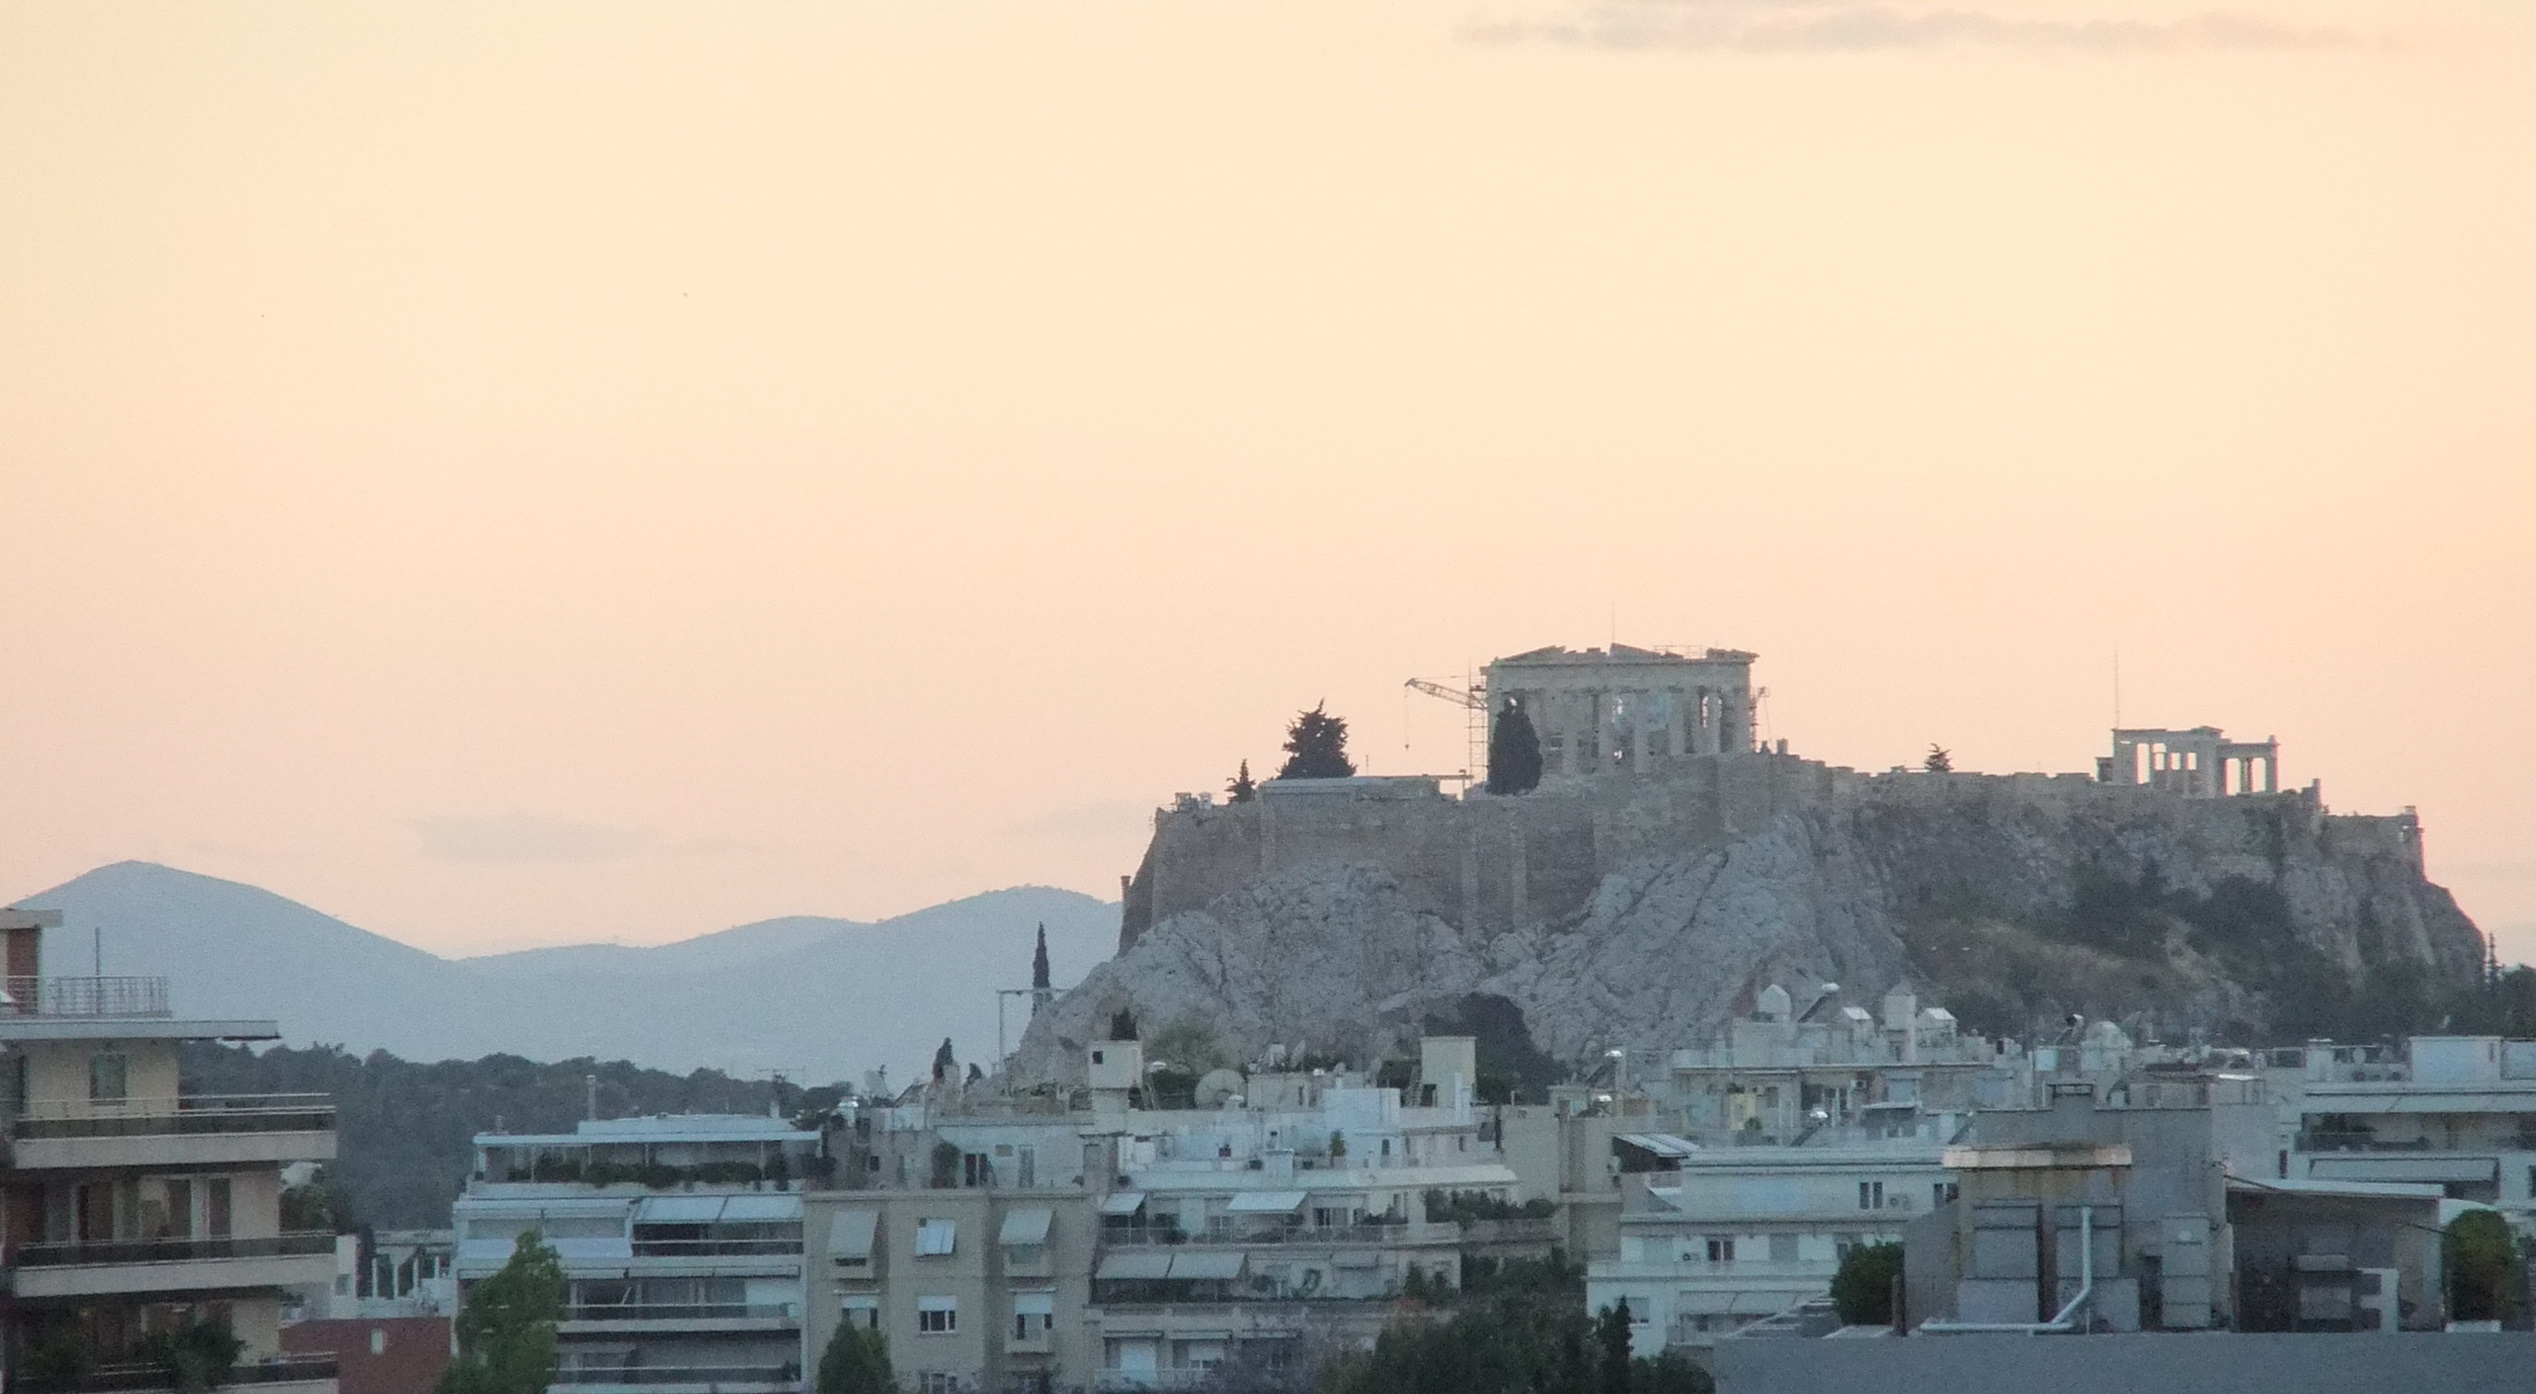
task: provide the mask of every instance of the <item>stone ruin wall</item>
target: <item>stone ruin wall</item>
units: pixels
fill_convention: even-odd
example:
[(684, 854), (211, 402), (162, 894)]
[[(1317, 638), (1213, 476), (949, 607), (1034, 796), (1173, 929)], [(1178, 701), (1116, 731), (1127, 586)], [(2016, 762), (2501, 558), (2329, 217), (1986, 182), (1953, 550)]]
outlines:
[(2465, 923), (2443, 893), (2424, 882), (2420, 827), (2411, 810), (2388, 816), (2327, 814), (2316, 789), (2201, 799), (2074, 774), (1864, 773), (1790, 755), (1755, 753), (1682, 759), (1663, 775), (1560, 781), (1521, 797), (1355, 797), (1332, 794), (1266, 796), (1243, 804), (1160, 810), (1144, 863), (1125, 888), (1121, 952), (1153, 925), (1267, 874), (1326, 860), (1376, 864), (1457, 929), (1482, 936), (1558, 923), (1578, 915), (1612, 871), (1636, 860), (1687, 856), (1728, 846), (1791, 814), (1854, 837), (1873, 850), (1897, 914), (1958, 903), (2029, 921), (2065, 911), (2071, 871), (2084, 861), (2133, 877), (2152, 864), (2171, 889), (2200, 893), (2228, 875), (2281, 886), (2303, 931), (2350, 967), (2391, 954), (2465, 972), (2469, 948), (2445, 919)]

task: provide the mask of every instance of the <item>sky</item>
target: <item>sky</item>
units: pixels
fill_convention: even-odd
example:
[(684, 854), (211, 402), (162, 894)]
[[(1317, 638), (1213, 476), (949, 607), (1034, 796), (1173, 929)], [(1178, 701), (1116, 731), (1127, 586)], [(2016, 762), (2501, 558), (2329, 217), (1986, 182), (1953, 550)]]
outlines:
[(1162, 802), (1274, 764), (1285, 719), (1325, 700), (1375, 773), (1461, 769), (1461, 713), (1401, 687), (1549, 643), (1718, 644), (1757, 651), (1766, 734), (1828, 762), (1879, 770), (1944, 744), (1961, 770), (2088, 770), (2115, 719), (2280, 739), (2285, 779), (2352, 813), (2419, 808), (2432, 872), (2517, 960), (2536, 944), (2536, 11), (2509, 3), (2087, 0), (1251, 3), (133, 3), (16, 0), (0, 30), (0, 898), (133, 857), (250, 882), (445, 954), (580, 941), (658, 942), (782, 913), (877, 917), (1012, 883), (1116, 895)]

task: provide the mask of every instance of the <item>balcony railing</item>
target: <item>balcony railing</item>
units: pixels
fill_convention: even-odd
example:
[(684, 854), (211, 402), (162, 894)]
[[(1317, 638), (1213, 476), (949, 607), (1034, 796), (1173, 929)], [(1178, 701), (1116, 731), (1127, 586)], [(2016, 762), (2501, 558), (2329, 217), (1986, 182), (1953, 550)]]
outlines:
[(11, 1135), (20, 1140), (136, 1136), (326, 1132), (336, 1128), (336, 1111), (330, 1096), (322, 1094), (281, 1094), (273, 1095), (199, 1095), (152, 1099), (130, 1099), (117, 1104), (50, 1101), (34, 1102), (11, 1126)]
[(721, 1386), (732, 1385), (798, 1384), (800, 1377), (799, 1367), (787, 1364), (758, 1366), (577, 1366), (558, 1369), (552, 1381), (556, 1387), (624, 1385), (700, 1384)]
[(797, 1255), (803, 1252), (803, 1240), (798, 1236), (787, 1238), (722, 1239), (651, 1239), (637, 1238), (632, 1241), (632, 1251), (635, 1257), (705, 1257), (770, 1255), (774, 1256)]
[(1215, 1374), (1213, 1367), (1184, 1367), (1180, 1368), (1145, 1370), (1103, 1369), (1096, 1375), (1095, 1388), (1105, 1394), (1129, 1394), (1133, 1391), (1184, 1391), (1201, 1389)]
[(0, 1004), (0, 1015), (58, 1017), (119, 1018), (170, 1016), (167, 978), (163, 977), (124, 976), (90, 977), (37, 977), (11, 976), (2, 980), (8, 1001)]
[(303, 1231), (256, 1238), (179, 1238), (37, 1243), (15, 1246), (8, 1259), (17, 1267), (93, 1266), (333, 1254), (337, 1237), (328, 1231)]
[[(170, 1390), (176, 1385), (166, 1365), (148, 1362), (128, 1362), (95, 1366), (71, 1381), (39, 1381), (21, 1378), (23, 1394), (117, 1394), (121, 1391)], [(221, 1386), (271, 1384), (336, 1379), (338, 1362), (332, 1354), (292, 1354), (236, 1364), (220, 1380)]]
[(758, 1319), (798, 1319), (799, 1308), (788, 1304), (584, 1304), (563, 1307), (559, 1319), (566, 1322), (675, 1320), (692, 1321)]
[(1174, 1228), (1122, 1226), (1102, 1228), (1100, 1242), (1117, 1247), (1142, 1247), (1196, 1245), (1243, 1246), (1361, 1244), (1415, 1244), (1456, 1242), (1464, 1236), (1461, 1225), (1440, 1223), (1415, 1223), (1264, 1227), (1254, 1231), (1235, 1228), (1193, 1233)]

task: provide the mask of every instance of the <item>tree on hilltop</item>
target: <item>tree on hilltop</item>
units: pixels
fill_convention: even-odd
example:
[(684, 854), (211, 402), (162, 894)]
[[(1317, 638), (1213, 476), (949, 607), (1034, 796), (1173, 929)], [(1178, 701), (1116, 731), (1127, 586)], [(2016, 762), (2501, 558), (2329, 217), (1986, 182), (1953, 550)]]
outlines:
[(1495, 719), (1489, 742), (1486, 787), (1490, 794), (1509, 795), (1527, 793), (1537, 787), (1544, 771), (1538, 734), (1518, 701), (1510, 700)]
[(1256, 798), (1257, 786), (1248, 769), (1247, 759), (1240, 761), (1237, 775), (1226, 785), (1230, 803), (1237, 804), (1249, 802)]
[(1934, 773), (1948, 773), (1953, 771), (1951, 752), (1942, 746), (1932, 743), (1924, 760), (1924, 771)]
[(1283, 748), (1290, 753), (1276, 777), (1282, 779), (1344, 778), (1355, 775), (1356, 767), (1346, 754), (1347, 720), (1325, 713), (1325, 702), (1299, 714), (1291, 724)]

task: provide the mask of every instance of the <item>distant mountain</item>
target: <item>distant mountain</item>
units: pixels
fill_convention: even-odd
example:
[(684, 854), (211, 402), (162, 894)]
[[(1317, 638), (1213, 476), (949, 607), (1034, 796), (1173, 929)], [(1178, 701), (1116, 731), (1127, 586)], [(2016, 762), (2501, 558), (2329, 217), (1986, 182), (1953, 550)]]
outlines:
[[(949, 1036), (960, 1059), (988, 1062), (996, 1047), (997, 989), (1026, 986), (1035, 927), (1044, 922), (1061, 987), (1113, 952), (1119, 907), (1073, 892), (1034, 886), (995, 891), (873, 923), (804, 916), (763, 921), (656, 947), (582, 945), (451, 960), (396, 942), (259, 888), (146, 863), (124, 861), (15, 902), (63, 911), (64, 926), (46, 934), (48, 971), (86, 975), (101, 948), (104, 973), (168, 976), (175, 1010), (187, 1015), (277, 1018), (289, 1043), (335, 1043), (359, 1053), (382, 1048), (410, 1060), (466, 1059), (503, 1051), (549, 1062), (586, 1056), (681, 1072), (708, 1066), (742, 1076), (774, 1068), (806, 1082), (859, 1081), (862, 1071), (884, 1064), (902, 1082)], [(1017, 999), (1005, 1007), (1010, 1038), (1017, 1043), (1028, 1006)]]

